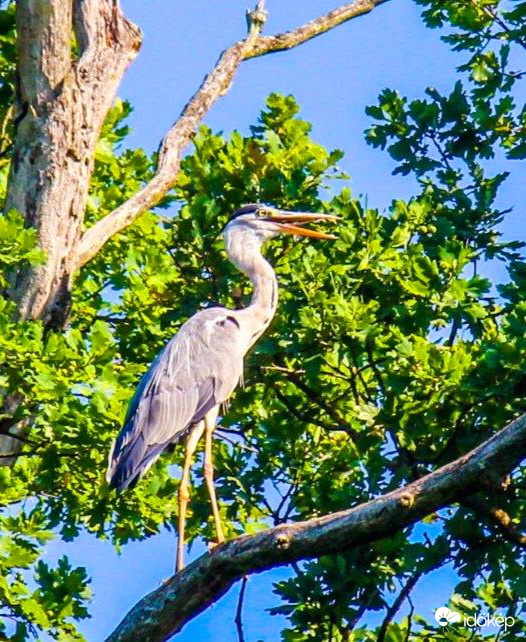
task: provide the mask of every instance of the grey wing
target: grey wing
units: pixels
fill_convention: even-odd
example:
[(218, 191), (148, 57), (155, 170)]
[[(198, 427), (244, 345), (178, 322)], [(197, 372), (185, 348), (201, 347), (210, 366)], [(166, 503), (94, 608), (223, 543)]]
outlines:
[(220, 308), (201, 311), (184, 324), (178, 333), (159, 354), (141, 380), (129, 406), (124, 425), (110, 452), (107, 478), (111, 486), (121, 491), (138, 480), (168, 446), (180, 440), (209, 410), (229, 397), (238, 383), (242, 373), (243, 355), (239, 324), (230, 311)]

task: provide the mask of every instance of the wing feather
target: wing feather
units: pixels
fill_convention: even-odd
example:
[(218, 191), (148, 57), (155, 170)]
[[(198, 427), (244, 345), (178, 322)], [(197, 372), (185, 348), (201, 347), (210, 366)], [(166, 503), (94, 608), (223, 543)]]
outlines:
[(183, 325), (178, 333), (157, 356), (148, 370), (143, 376), (130, 402), (123, 427), (113, 446), (110, 454), (107, 476), (110, 485), (120, 491), (136, 483), (139, 479), (168, 446), (177, 442), (216, 405), (228, 399), (242, 375), (244, 350), (239, 325), (228, 320), (232, 318), (232, 312), (221, 308), (212, 308), (198, 313)]

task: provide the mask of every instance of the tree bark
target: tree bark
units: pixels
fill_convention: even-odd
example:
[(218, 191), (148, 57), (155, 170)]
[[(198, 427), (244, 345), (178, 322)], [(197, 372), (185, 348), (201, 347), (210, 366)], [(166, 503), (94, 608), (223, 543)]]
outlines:
[[(16, 131), (5, 205), (6, 211), (14, 209), (23, 215), (27, 226), (36, 228), (39, 246), (46, 254), (45, 263), (26, 267), (11, 275), (9, 296), (17, 303), (19, 319), (40, 319), (49, 327), (60, 328), (68, 320), (72, 280), (77, 263), (77, 257), (96, 146), (104, 119), (113, 101), (124, 71), (137, 53), (141, 42), (140, 30), (122, 15), (117, 0), (19, 0), (17, 4), (17, 62)], [(12, 466), (22, 443), (19, 439), (0, 434), (0, 465)], [(3, 409), (8, 416), (12, 415), (23, 400), (19, 394), (7, 398)], [(11, 433), (20, 437), (28, 430), (25, 423), (10, 427)], [(71, 49), (74, 34), (78, 51)]]
[[(67, 320), (72, 279), (76, 262), (77, 247), (81, 233), (96, 145), (104, 119), (111, 105), (124, 71), (136, 54), (140, 45), (140, 31), (122, 15), (117, 2), (110, 0), (19, 0), (17, 5), (18, 55), (17, 129), (6, 201), (6, 210), (15, 209), (23, 215), (27, 225), (37, 229), (39, 246), (46, 252), (45, 264), (20, 270), (12, 279), (10, 295), (17, 302), (20, 319), (42, 319), (47, 325), (60, 326)], [(79, 55), (75, 61), (71, 44), (74, 32)]]
[(435, 511), (463, 499), (477, 491), (495, 486), (526, 457), (526, 415), (522, 415), (480, 446), (456, 460), (404, 487), (351, 509), (311, 520), (283, 525), (252, 535), (242, 536), (219, 546), (210, 553), (204, 555), (138, 602), (105, 642), (160, 642), (180, 631), (185, 624), (220, 598), (243, 576), (298, 561), (341, 552), (387, 537)]

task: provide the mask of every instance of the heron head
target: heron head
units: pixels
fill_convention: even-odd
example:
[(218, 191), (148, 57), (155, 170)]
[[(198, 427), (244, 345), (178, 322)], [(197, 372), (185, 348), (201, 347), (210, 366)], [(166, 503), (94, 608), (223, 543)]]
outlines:
[(247, 232), (257, 237), (259, 241), (263, 242), (280, 234), (291, 234), (291, 235), (333, 240), (337, 238), (333, 235), (304, 227), (307, 223), (322, 221), (336, 221), (340, 217), (330, 214), (285, 211), (263, 204), (247, 204), (234, 212), (225, 228), (225, 234), (228, 235), (234, 231)]

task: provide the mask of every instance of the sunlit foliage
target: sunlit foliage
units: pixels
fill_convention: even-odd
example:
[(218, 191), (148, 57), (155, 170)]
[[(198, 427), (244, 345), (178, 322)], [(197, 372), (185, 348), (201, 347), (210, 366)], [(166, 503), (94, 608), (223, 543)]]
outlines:
[[(522, 257), (522, 238), (502, 239), (498, 224), (513, 213), (498, 191), (526, 153), (526, 111), (514, 96), (525, 73), (519, 66), (526, 43), (526, 2), (419, 0), (429, 27), (444, 28), (446, 42), (459, 52), (459, 76), (448, 94), (423, 88), (424, 98), (408, 99), (387, 88), (367, 111), (373, 121), (366, 135), (371, 144), (388, 149), (400, 173), (414, 175), (418, 192), (408, 201), (394, 200), (388, 213), (368, 208), (351, 194), (338, 164), (343, 154), (317, 145), (293, 98), (272, 94), (249, 136), (217, 134), (202, 126), (184, 162), (177, 185), (156, 212), (149, 212), (107, 245), (76, 278), (71, 320), (65, 332), (45, 332), (40, 322), (16, 323), (8, 296), (0, 298), (0, 395), (18, 401), (15, 417), (0, 417), (0, 431), (7, 435), (20, 420), (31, 426), (15, 467), (0, 467), (0, 496), (5, 509), (0, 516), (0, 638), (30, 640), (43, 631), (65, 641), (77, 638), (75, 622), (89, 615), (89, 569), (73, 568), (64, 557), (53, 567), (40, 559), (50, 538), (74, 539), (83, 529), (121, 546), (177, 524), (175, 464), (181, 461), (181, 449), (165, 455), (136, 489), (117, 498), (102, 481), (107, 455), (139, 376), (184, 320), (205, 305), (245, 306), (251, 293), (247, 281), (226, 261), (220, 233), (233, 208), (257, 200), (288, 209), (334, 212), (342, 217), (336, 242), (299, 243), (289, 238), (274, 241), (266, 252), (277, 271), (281, 289), (279, 311), (268, 332), (246, 360), (245, 388), (238, 390), (218, 429), (215, 447), (217, 488), (228, 536), (344, 509), (399, 487), (474, 447), (526, 408), (526, 265)], [(516, 625), (498, 639), (512, 641), (525, 634), (523, 551), (500, 532), (484, 508), (497, 505), (517, 523), (525, 523), (524, 474), (517, 470), (505, 489), (497, 488), (488, 470), (477, 497), (364, 549), (295, 566), (292, 579), (278, 583), (275, 613), (288, 615), (284, 640), (465, 640), (473, 631), (460, 627), (444, 629), (418, 616), (418, 603), (406, 618), (386, 617), (381, 628), (367, 625), (369, 611), (387, 613), (396, 596), (439, 567), (452, 566), (459, 577), (449, 605), (463, 614), (496, 610), (516, 617)], [(134, 193), (151, 175), (155, 159), (140, 150), (126, 150), (128, 104), (118, 101), (109, 116), (98, 147), (87, 216), (88, 226)], [(13, 7), (0, 11), (0, 118), (2, 125), (0, 187), (5, 193), (13, 122), (9, 109), (13, 88)], [(45, 260), (17, 212), (7, 212), (0, 220), (0, 286), (15, 263)], [(188, 531), (191, 540), (214, 536), (200, 467), (195, 468)], [(504, 283), (492, 283), (487, 276), (490, 261), (499, 260), (508, 272)]]

